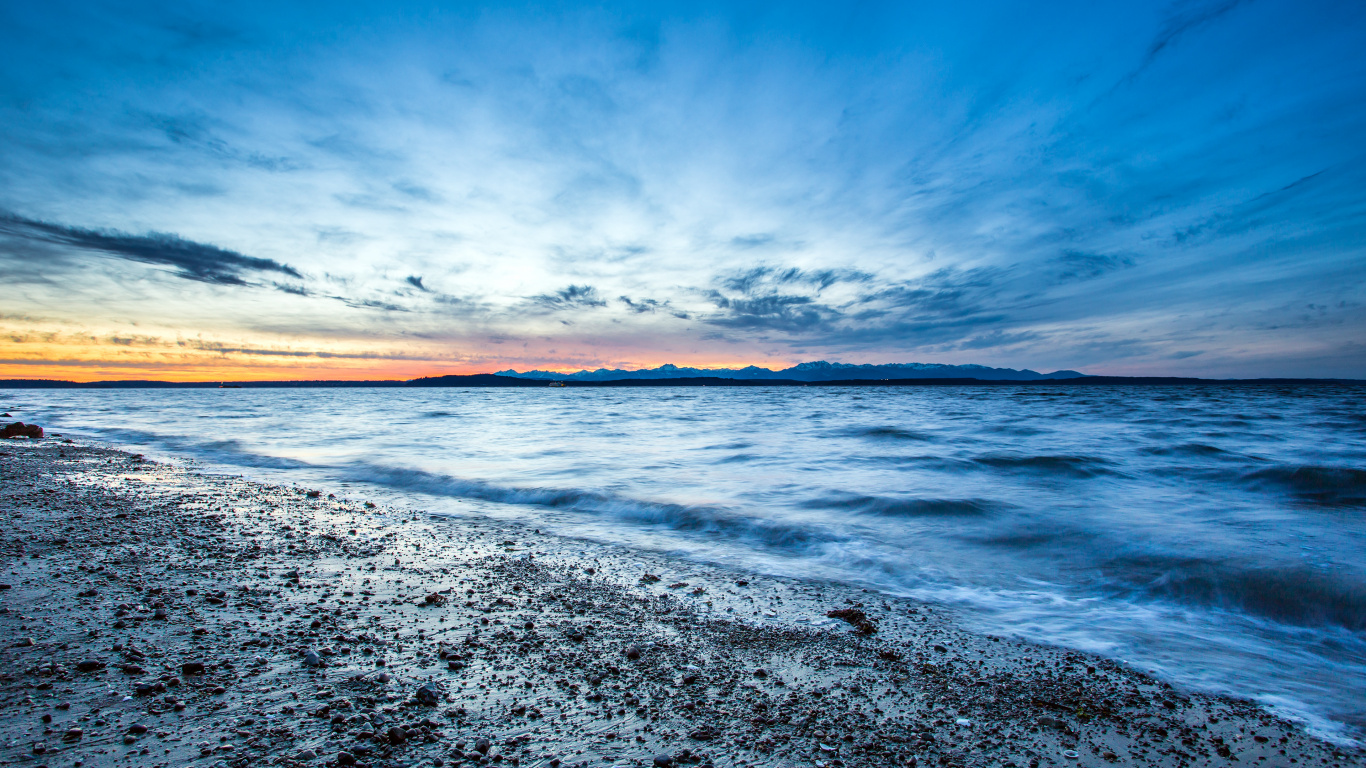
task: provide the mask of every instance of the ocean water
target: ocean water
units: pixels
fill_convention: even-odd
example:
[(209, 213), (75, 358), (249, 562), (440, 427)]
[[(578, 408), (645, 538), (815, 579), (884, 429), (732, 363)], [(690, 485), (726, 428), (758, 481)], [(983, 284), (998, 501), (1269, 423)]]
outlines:
[(192, 458), (216, 468), (449, 514), (511, 516), (557, 532), (789, 576), (838, 580), (952, 606), (970, 628), (1099, 652), (1189, 686), (1252, 698), (1334, 740), (1351, 741), (1366, 727), (1366, 386), (1073, 387), (1031, 385), (903, 388), (395, 389), (0, 391), (0, 407), (18, 407), (13, 416), (165, 458)]

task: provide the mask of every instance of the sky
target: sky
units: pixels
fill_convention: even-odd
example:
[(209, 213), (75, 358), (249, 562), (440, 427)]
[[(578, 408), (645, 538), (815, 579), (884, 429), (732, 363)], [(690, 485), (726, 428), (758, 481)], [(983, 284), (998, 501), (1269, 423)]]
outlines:
[(801, 361), (961, 363), (1119, 375), (1366, 377), (1366, 4), (1307, 0), (1182, 0), (1178, 2), (672, 3), (607, 4), (74, 2), (0, 0), (0, 378), (133, 379), (383, 379), (502, 370), (761, 365), (778, 369)]

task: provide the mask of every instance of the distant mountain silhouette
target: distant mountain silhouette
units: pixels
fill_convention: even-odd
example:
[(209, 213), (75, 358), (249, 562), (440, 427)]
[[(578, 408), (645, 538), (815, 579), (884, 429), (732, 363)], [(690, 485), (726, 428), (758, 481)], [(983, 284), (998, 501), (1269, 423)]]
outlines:
[(781, 380), (816, 382), (820, 381), (940, 378), (1006, 381), (1031, 381), (1082, 378), (1084, 374), (1068, 370), (1042, 374), (1032, 370), (1020, 370), (973, 365), (956, 365), (920, 363), (866, 364), (860, 365), (817, 361), (803, 363), (777, 371), (753, 366), (737, 369), (700, 369), (666, 364), (656, 368), (631, 371), (616, 369), (583, 370), (568, 374), (536, 370), (520, 372), (511, 369), (497, 372), (496, 376), (538, 380), (603, 381), (634, 379), (660, 379), (712, 377), (752, 380)]

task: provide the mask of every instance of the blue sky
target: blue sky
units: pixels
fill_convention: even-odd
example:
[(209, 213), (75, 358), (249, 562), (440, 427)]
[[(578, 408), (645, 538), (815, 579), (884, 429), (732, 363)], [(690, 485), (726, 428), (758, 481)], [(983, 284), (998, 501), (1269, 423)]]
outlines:
[(1366, 376), (1366, 5), (1220, 0), (1208, 2), (1122, 3), (475, 5), (388, 3), (0, 3), (0, 273), (8, 294), (0, 313), (0, 375), (27, 377), (348, 377), (503, 369), (757, 364), (777, 367), (804, 360), (967, 363), (1122, 374)]

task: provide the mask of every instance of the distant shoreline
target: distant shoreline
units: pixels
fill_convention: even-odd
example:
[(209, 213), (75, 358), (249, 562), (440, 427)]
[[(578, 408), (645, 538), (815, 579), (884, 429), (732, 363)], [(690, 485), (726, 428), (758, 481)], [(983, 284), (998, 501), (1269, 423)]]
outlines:
[(531, 379), (490, 374), (471, 374), (421, 378), (412, 380), (376, 380), (337, 381), (331, 380), (175, 382), (147, 380), (77, 382), (61, 380), (31, 379), (0, 380), (0, 389), (191, 389), (360, 388), (453, 387), (473, 388), (570, 387), (695, 387), (704, 386), (751, 387), (951, 386), (1080, 386), (1113, 385), (1168, 386), (1180, 385), (1197, 386), (1248, 385), (1258, 386), (1342, 385), (1353, 386), (1366, 385), (1366, 380), (1303, 378), (1217, 379), (1178, 377), (1138, 377), (1088, 376), (1060, 379), (990, 379), (956, 378), (844, 379), (821, 381), (803, 381), (787, 379), (747, 379), (716, 377), (688, 377), (594, 381)]

